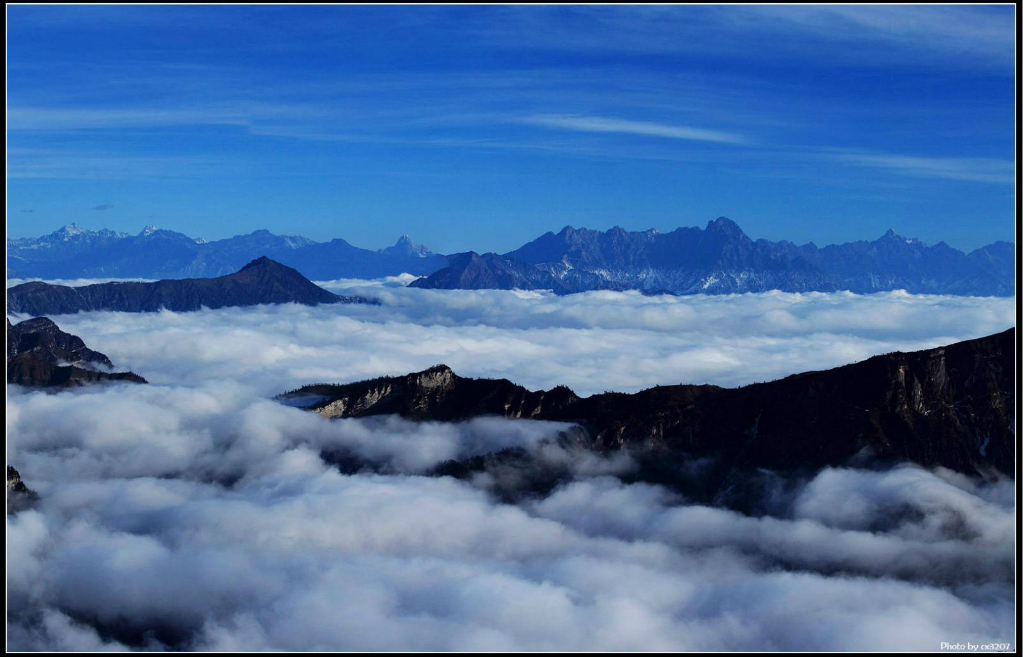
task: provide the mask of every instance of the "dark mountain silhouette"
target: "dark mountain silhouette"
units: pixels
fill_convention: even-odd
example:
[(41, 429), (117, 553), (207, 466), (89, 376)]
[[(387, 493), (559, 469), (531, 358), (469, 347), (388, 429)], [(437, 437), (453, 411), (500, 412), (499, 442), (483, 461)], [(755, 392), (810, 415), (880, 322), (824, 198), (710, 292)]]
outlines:
[(146, 383), (145, 379), (131, 372), (113, 372), (113, 365), (107, 356), (88, 348), (80, 337), (62, 331), (51, 319), (37, 316), (14, 325), (7, 319), (7, 383), (29, 386), (50, 387), (74, 386), (96, 381), (125, 381), (137, 383)]
[(403, 236), (394, 246), (376, 251), (355, 247), (341, 239), (320, 243), (304, 237), (275, 235), (266, 230), (209, 242), (172, 231), (148, 227), (136, 235), (105, 230), (89, 231), (72, 224), (46, 236), (8, 240), (7, 278), (141, 278), (154, 279), (216, 277), (235, 272), (246, 263), (260, 256), (265, 256), (296, 269), (310, 279), (363, 278), (379, 277), (409, 273), (420, 275), (429, 274), (446, 265), (446, 259)]
[(8, 312), (38, 315), (72, 313), (81, 311), (106, 310), (133, 312), (157, 311), (163, 308), (174, 311), (193, 311), (203, 307), (210, 308), (293, 302), (308, 305), (327, 303), (370, 303), (363, 297), (341, 297), (315, 285), (295, 270), (261, 256), (233, 274), (211, 279), (173, 279), (154, 282), (119, 282), (70, 287), (37, 282), (25, 283), (7, 290)]
[[(441, 289), (551, 289), (557, 293), (562, 294), (591, 289), (568, 283), (553, 273), (541, 267), (524, 265), (506, 257), (491, 253), (481, 255), (474, 252), (468, 252), (449, 256), (449, 266), (425, 278), (418, 279), (409, 284), (414, 287)], [(590, 284), (599, 285), (603, 282), (596, 276), (591, 276)]]
[(564, 386), (547, 391), (531, 391), (505, 380), (462, 378), (443, 365), (418, 373), (341, 385), (314, 385), (282, 395), (283, 400), (309, 399), (308, 407), (329, 419), (394, 413), (415, 420), (455, 421), (485, 415), (573, 422), (585, 429), (584, 447), (604, 453), (627, 449), (644, 463), (643, 478), (685, 486), (683, 473), (695, 462), (713, 462), (702, 477), (703, 494), (718, 490), (759, 470), (812, 471), (862, 458), (909, 461), (924, 466), (940, 466), (971, 475), (1014, 474), (1015, 438), (1011, 425), (1014, 415), (1014, 328), (995, 335), (919, 352), (886, 354), (834, 369), (800, 374), (771, 382), (730, 389), (709, 385), (659, 386), (633, 394), (607, 393), (581, 398)]
[(731, 220), (721, 217), (700, 228), (680, 228), (665, 234), (654, 231), (630, 232), (618, 227), (605, 232), (567, 227), (557, 234), (549, 233), (505, 255), (465, 253), (450, 257), (449, 266), (410, 284), (415, 287), (453, 289), (549, 289), (561, 294), (600, 289), (616, 290), (635, 289), (651, 293), (696, 294), (738, 293), (777, 290), (794, 292), (846, 290), (863, 293), (902, 289), (915, 293), (1003, 296), (1013, 295), (1013, 245), (1001, 241), (966, 254), (941, 243), (930, 247), (915, 239), (906, 239), (890, 231), (874, 242), (863, 241), (817, 248), (813, 243), (798, 247), (790, 242), (753, 241)]

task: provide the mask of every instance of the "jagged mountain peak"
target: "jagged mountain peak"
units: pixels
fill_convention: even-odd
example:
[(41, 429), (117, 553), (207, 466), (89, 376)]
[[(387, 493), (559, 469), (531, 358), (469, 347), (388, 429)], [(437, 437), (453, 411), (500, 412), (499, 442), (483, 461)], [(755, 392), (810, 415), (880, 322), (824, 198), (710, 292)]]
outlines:
[(408, 234), (403, 234), (394, 245), (380, 250), (379, 252), (385, 254), (392, 256), (397, 256), (423, 258), (431, 256), (432, 252), (424, 245), (416, 243), (412, 240)]
[(55, 242), (69, 242), (75, 240), (78, 236), (91, 234), (92, 232), (82, 227), (76, 223), (72, 222), (63, 226), (51, 233), (38, 239), (34, 238), (26, 238), (30, 242), (44, 241)]
[(925, 245), (922, 241), (916, 238), (906, 237), (900, 234), (890, 227), (879, 240), (878, 238), (878, 242), (892, 244), (898, 244)]
[(241, 272), (253, 268), (269, 268), (275, 265), (280, 267), (284, 266), (264, 255), (254, 259), (241, 268)]
[(76, 223), (72, 222), (55, 231), (54, 235), (65, 237), (81, 234), (87, 232), (87, 231)]
[(237, 274), (247, 273), (252, 274), (258, 274), (265, 277), (284, 278), (289, 278), (305, 282), (309, 282), (301, 273), (294, 269), (278, 262), (264, 255), (252, 260), (240, 269)]
[(716, 232), (722, 232), (730, 234), (744, 234), (742, 230), (736, 222), (724, 216), (720, 216), (717, 218), (707, 223), (706, 230), (712, 230)]
[(92, 230), (83, 227), (73, 222), (65, 225), (53, 232), (38, 238), (22, 238), (16, 241), (31, 245), (35, 248), (35, 245), (44, 244), (51, 248), (61, 248), (60, 243), (77, 244), (88, 238), (120, 238), (129, 237), (128, 233), (119, 232), (108, 229)]

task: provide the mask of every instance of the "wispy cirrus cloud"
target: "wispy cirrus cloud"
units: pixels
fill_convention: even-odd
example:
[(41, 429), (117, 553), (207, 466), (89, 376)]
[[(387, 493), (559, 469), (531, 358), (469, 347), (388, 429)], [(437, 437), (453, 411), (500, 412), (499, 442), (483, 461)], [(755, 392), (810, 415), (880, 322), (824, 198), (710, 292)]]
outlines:
[(947, 179), (971, 182), (979, 182), (999, 184), (1015, 184), (1015, 165), (1013, 161), (990, 158), (966, 158), (924, 157), (894, 154), (853, 151), (837, 151), (828, 156), (845, 163), (888, 170), (907, 175), (918, 177)]
[[(871, 61), (877, 57), (876, 46), (897, 47), (910, 62), (937, 60), (962, 66), (989, 65), (1004, 66), (1010, 64), (1007, 55), (1013, 44), (1013, 32), (1005, 18), (1010, 15), (999, 10), (951, 6), (922, 8), (909, 6), (806, 6), (802, 7), (750, 7), (748, 18), (757, 19), (762, 29), (781, 32), (801, 32), (808, 38), (825, 40), (838, 44), (857, 43), (859, 47), (843, 48), (845, 56)], [(731, 16), (746, 16), (742, 13), (730, 12)], [(907, 62), (888, 62), (894, 66)]]
[(957, 68), (1011, 68), (1014, 35), (1009, 7), (791, 6), (669, 6), (562, 8), (547, 13), (507, 7), (499, 23), (482, 25), (480, 34), (507, 47), (583, 51), (609, 51), (679, 55), (740, 56), (760, 61), (812, 61), (816, 67), (873, 66), (908, 68), (924, 65), (953, 66)]
[(109, 180), (175, 178), (232, 174), (245, 167), (245, 163), (213, 155), (201, 155), (197, 156), (120, 154), (93, 150), (84, 151), (72, 148), (9, 148), (8, 153), (8, 179), (27, 180)]
[(658, 137), (674, 139), (734, 144), (749, 144), (750, 140), (739, 134), (693, 127), (652, 122), (590, 116), (546, 114), (539, 114), (520, 119), (522, 123), (550, 128), (584, 132), (611, 133)]

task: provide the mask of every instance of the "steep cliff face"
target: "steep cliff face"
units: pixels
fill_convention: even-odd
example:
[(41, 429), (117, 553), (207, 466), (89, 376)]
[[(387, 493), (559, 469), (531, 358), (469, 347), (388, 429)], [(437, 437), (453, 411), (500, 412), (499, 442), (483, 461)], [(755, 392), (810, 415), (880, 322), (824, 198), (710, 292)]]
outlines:
[(120, 282), (71, 287), (32, 282), (10, 288), (7, 292), (8, 312), (38, 315), (75, 313), (81, 311), (107, 310), (129, 312), (152, 312), (164, 308), (175, 311), (192, 311), (202, 309), (263, 304), (296, 303), (311, 305), (335, 303), (370, 303), (367, 299), (359, 297), (341, 297), (315, 285), (295, 270), (261, 256), (233, 274), (216, 278), (201, 279), (164, 280), (153, 282)]
[(100, 381), (125, 381), (137, 383), (147, 383), (142, 377), (130, 372), (111, 372), (113, 365), (108, 357), (87, 347), (80, 337), (62, 331), (50, 318), (38, 317), (12, 325), (8, 318), (7, 325), (7, 383), (27, 386), (50, 387), (71, 386)]
[(888, 354), (830, 370), (800, 374), (772, 382), (731, 389), (708, 386), (660, 386), (632, 394), (608, 393), (582, 398), (563, 386), (547, 391), (529, 391), (506, 380), (471, 379), (460, 377), (443, 365), (419, 373), (336, 386), (309, 386), (281, 397), (316, 399), (309, 408), (326, 417), (356, 417), (380, 414), (396, 414), (418, 420), (452, 421), (485, 415), (574, 422), (586, 429), (589, 448), (602, 452), (625, 449), (652, 457), (678, 455), (714, 457), (723, 473), (741, 469), (816, 469), (862, 456), (911, 461), (926, 466), (941, 466), (969, 474), (1014, 473), (1015, 440), (1011, 424), (1014, 411), (1013, 363), (1016, 332), (1011, 329), (1000, 334), (925, 351)]

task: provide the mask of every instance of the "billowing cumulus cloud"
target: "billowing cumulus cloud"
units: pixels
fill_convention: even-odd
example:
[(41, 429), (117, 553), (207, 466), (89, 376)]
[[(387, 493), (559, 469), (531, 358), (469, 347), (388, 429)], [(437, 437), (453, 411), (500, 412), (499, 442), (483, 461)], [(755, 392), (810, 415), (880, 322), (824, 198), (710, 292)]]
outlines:
[[(942, 642), (1013, 641), (1014, 501), (1011, 481), (978, 482), (953, 473), (904, 466), (881, 470), (834, 468), (801, 478), (778, 477), (756, 516), (699, 504), (658, 486), (622, 482), (632, 465), (624, 454), (609, 459), (576, 451), (562, 438), (574, 430), (565, 424), (485, 418), (454, 424), (412, 422), (392, 417), (332, 421), (268, 398), (296, 384), (405, 372), (444, 361), (466, 375), (499, 375), (538, 388), (564, 382), (584, 392), (683, 380), (739, 383), (838, 364), (896, 348), (917, 348), (997, 331), (1012, 324), (1011, 300), (875, 295), (750, 295), (733, 298), (668, 298), (599, 293), (562, 298), (533, 293), (424, 291), (358, 284), (386, 304), (379, 307), (269, 307), (188, 313), (90, 313), (55, 318), (59, 325), (154, 382), (149, 386), (114, 384), (53, 393), (8, 388), (8, 457), (40, 499), (7, 520), (9, 648), (94, 650), (182, 648), (200, 650), (681, 650), (937, 650)], [(497, 496), (487, 475), (464, 480), (429, 475), (438, 464), (516, 448), (570, 473), (554, 490), (508, 502)]]

